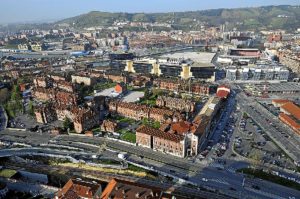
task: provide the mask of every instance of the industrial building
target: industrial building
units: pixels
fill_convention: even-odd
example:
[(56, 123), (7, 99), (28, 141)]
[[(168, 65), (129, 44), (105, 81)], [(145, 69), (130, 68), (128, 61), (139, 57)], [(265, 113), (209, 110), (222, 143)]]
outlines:
[(250, 66), (238, 66), (240, 67), (235, 66), (231, 66), (226, 69), (226, 79), (233, 81), (240, 80), (245, 81), (250, 80), (254, 81), (267, 80), (274, 80), (287, 81), (289, 78), (290, 73), (288, 69), (285, 67), (281, 65), (273, 64), (269, 64), (271, 65), (256, 65), (252, 67)]
[(189, 59), (163, 58), (157, 59), (147, 58), (138, 59), (130, 60), (126, 61), (126, 65), (124, 70), (131, 73), (144, 74), (151, 74), (159, 76), (168, 77), (179, 77), (183, 79), (187, 79), (191, 78), (207, 80), (212, 82), (215, 81), (215, 67), (211, 64), (196, 63)]

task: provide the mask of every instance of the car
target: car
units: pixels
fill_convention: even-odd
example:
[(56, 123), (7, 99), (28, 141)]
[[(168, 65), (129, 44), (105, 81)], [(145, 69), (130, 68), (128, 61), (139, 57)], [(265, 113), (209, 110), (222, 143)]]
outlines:
[(207, 182), (208, 182), (208, 179), (206, 178), (202, 178), (202, 181)]
[(252, 185), (252, 189), (253, 188), (257, 190), (260, 190), (260, 187), (257, 185)]

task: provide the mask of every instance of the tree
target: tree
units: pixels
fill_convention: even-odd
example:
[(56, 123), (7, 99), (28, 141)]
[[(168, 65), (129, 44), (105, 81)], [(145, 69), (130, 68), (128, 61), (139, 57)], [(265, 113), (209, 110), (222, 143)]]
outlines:
[(65, 117), (63, 124), (63, 126), (65, 130), (69, 129), (73, 129), (73, 124), (71, 120), (67, 117)]
[(9, 93), (7, 88), (2, 88), (4, 89), (0, 89), (0, 104), (4, 104), (9, 98)]
[(31, 99), (28, 104), (28, 108), (30, 108), (28, 110), (30, 115), (33, 116), (34, 114), (34, 109), (33, 102)]
[(144, 97), (147, 101), (149, 99), (151, 95), (149, 89), (146, 89), (144, 93)]
[(12, 91), (11, 100), (18, 101), (22, 99), (20, 92), (19, 86), (15, 85), (14, 84)]
[(160, 127), (160, 122), (159, 121), (155, 121), (153, 124), (153, 128), (159, 129)]

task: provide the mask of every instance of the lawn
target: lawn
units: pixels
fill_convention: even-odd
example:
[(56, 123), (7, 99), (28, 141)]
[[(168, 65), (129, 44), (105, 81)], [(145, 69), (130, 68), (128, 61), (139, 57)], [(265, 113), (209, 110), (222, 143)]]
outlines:
[(95, 85), (94, 85), (93, 89), (96, 90), (102, 90), (114, 87), (116, 86), (116, 83), (112, 82), (114, 83), (110, 83), (108, 82), (106, 83), (98, 83)]
[(0, 177), (9, 178), (10, 178), (17, 173), (17, 171), (9, 169), (4, 169), (0, 171)]
[(295, 182), (278, 176), (271, 174), (265, 172), (261, 170), (257, 170), (248, 168), (246, 168), (237, 170), (239, 172), (244, 172), (242, 173), (247, 174), (255, 177), (258, 178), (265, 180), (288, 187), (298, 190), (300, 190), (300, 184), (299, 184)]
[(132, 143), (136, 143), (136, 134), (129, 131), (125, 131), (127, 132), (123, 132), (121, 135), (121, 139), (125, 141), (131, 142)]
[(125, 123), (132, 124), (136, 121), (130, 118), (124, 118), (126, 117), (116, 120), (120, 123)]
[(93, 129), (92, 128), (92, 132), (100, 132), (100, 127), (97, 127)]

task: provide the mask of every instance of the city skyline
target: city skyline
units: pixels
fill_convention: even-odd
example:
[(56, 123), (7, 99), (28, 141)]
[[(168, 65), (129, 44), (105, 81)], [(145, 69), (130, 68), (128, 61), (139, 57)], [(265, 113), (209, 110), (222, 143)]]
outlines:
[(60, 1), (56, 0), (27, 0), (20, 2), (16, 0), (11, 0), (9, 1), (3, 1), (1, 6), (3, 9), (0, 14), (0, 24), (39, 22), (47, 22), (54, 21), (86, 13), (92, 11), (119, 12), (137, 13), (142, 12), (150, 13), (159, 12), (172, 12), (191, 11), (211, 9), (226, 8), (254, 7), (272, 5), (299, 5), (299, 1), (295, 0), (267, 0), (262, 2), (257, 0), (250, 1), (226, 0), (218, 3), (209, 1), (199, 2), (196, 0), (190, 0), (188, 4), (182, 0), (166, 0), (162, 2), (158, 0), (140, 3), (140, 1), (134, 0), (128, 1), (114, 0), (107, 2), (100, 2), (95, 0), (83, 1), (76, 0), (74, 1), (64, 0)]

